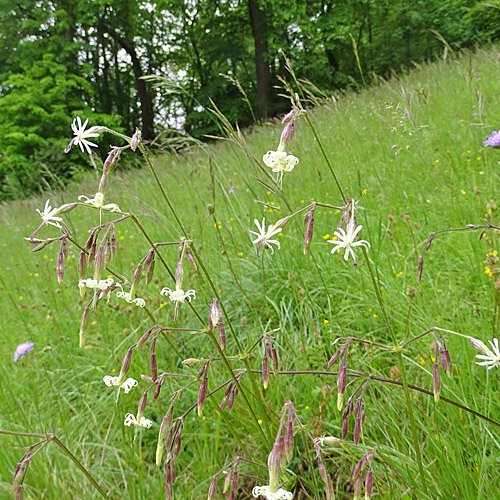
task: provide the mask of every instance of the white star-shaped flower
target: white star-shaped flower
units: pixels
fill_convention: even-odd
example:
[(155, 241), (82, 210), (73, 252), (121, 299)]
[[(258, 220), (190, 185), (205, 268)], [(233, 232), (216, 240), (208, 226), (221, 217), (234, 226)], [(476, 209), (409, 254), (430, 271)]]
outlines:
[(293, 500), (293, 494), (281, 488), (280, 488), (275, 492), (271, 492), (269, 484), (264, 486), (257, 486), (253, 488), (252, 493), (254, 498), (262, 497), (268, 500)]
[(151, 427), (153, 422), (150, 420), (143, 417), (140, 418), (140, 421), (137, 421), (136, 416), (130, 413), (127, 413), (125, 416), (124, 425), (127, 426), (136, 425), (134, 426), (149, 428)]
[(112, 203), (108, 204), (104, 204), (104, 197), (103, 193), (99, 192), (95, 194), (94, 198), (90, 198), (84, 195), (77, 196), (79, 201), (84, 200), (84, 204), (86, 204), (99, 209), (115, 212), (121, 213), (120, 207), (116, 204)]
[(354, 241), (363, 227), (360, 225), (356, 227), (353, 222), (348, 222), (345, 232), (343, 228), (338, 228), (338, 231), (334, 231), (334, 235), (337, 236), (338, 240), (328, 240), (327, 242), (335, 245), (331, 252), (333, 254), (340, 249), (345, 249), (344, 259), (347, 261), (350, 255), (352, 258), (356, 266), (357, 262), (354, 252), (353, 247), (360, 246), (370, 247), (370, 243), (364, 240)]
[(92, 153), (90, 147), (97, 147), (97, 144), (89, 141), (86, 139), (97, 137), (106, 129), (106, 127), (96, 126), (91, 127), (87, 130), (85, 130), (88, 123), (88, 119), (82, 124), (81, 120), (79, 116), (77, 116), (71, 125), (71, 127), (75, 136), (71, 141), (65, 150), (66, 154), (70, 151), (73, 144), (79, 145), (82, 152), (87, 152), (90, 156)]
[(179, 303), (183, 303), (186, 299), (190, 302), (192, 298), (196, 299), (196, 294), (195, 290), (191, 289), (185, 292), (183, 289), (178, 289), (173, 291), (169, 288), (163, 288), (160, 294), (166, 296), (168, 296), (170, 300)]
[(122, 298), (128, 302), (128, 303), (132, 303), (142, 308), (145, 307), (146, 304), (143, 298), (136, 298), (132, 299), (130, 293), (128, 292), (120, 291), (118, 292), (117, 293), (117, 297)]
[(270, 248), (272, 253), (274, 253), (274, 250), (271, 244), (275, 244), (279, 250), (280, 248), (280, 243), (276, 240), (272, 240), (271, 238), (282, 231), (282, 228), (275, 228), (274, 225), (269, 225), (266, 232), (265, 225), (265, 218), (262, 219), (262, 224), (256, 219), (253, 220), (257, 227), (259, 232), (248, 230), (253, 234), (257, 236), (257, 238), (251, 242), (257, 246), (257, 254), (258, 254), (262, 244), (264, 248)]
[(269, 151), (264, 155), (263, 160), (264, 164), (270, 168), (271, 168), (273, 172), (289, 172), (293, 170), (296, 165), (299, 161), (299, 159), (292, 155), (288, 155), (286, 152), (277, 150), (279, 151)]
[(119, 377), (115, 376), (104, 376), (103, 380), (107, 387), (118, 386), (121, 390), (122, 388), (126, 394), (134, 387), (138, 385), (137, 379), (130, 378), (126, 379), (121, 385), (119, 382)]
[(95, 280), (91, 278), (87, 278), (89, 279), (80, 280), (79, 284), (77, 285), (81, 288), (85, 287), (93, 289), (105, 290), (111, 286), (114, 282), (113, 278), (109, 278), (105, 280)]
[(59, 209), (57, 207), (53, 208), (50, 205), (50, 198), (46, 202), (43, 212), (36, 208), (36, 210), (41, 217), (44, 222), (51, 225), (61, 228), (61, 225), (58, 223), (63, 221), (62, 217), (57, 217), (56, 215)]
[(483, 366), (488, 366), (488, 370), (492, 369), (495, 366), (500, 366), (500, 351), (499, 340), (495, 338), (489, 342), (493, 350), (491, 350), (481, 341), (470, 336), (469, 339), (473, 345), (476, 350), (480, 351), (483, 355), (476, 355), (477, 359), (484, 360), (475, 364)]

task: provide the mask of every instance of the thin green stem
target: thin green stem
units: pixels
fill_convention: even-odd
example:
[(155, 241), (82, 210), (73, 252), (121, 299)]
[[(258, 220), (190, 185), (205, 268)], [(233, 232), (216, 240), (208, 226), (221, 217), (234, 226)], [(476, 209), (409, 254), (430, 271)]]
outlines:
[(349, 202), (348, 201), (343, 190), (342, 189), (329, 158), (316, 131), (316, 130), (309, 117), (308, 113), (304, 110), (304, 115), (309, 126), (314, 136), (324, 158), (327, 164), (331, 174), (345, 204)]
[(421, 442), (418, 435), (413, 412), (413, 406), (407, 381), (406, 372), (400, 347), (386, 312), (379, 285), (374, 273), (366, 248), (363, 245), (362, 249), (372, 283), (374, 287), (379, 305), (388, 330), (394, 342), (394, 350), (396, 353), (404, 389), (407, 408), (416, 456), (419, 469), (422, 480), (424, 490), (428, 492), (427, 479), (423, 465), (421, 453)]

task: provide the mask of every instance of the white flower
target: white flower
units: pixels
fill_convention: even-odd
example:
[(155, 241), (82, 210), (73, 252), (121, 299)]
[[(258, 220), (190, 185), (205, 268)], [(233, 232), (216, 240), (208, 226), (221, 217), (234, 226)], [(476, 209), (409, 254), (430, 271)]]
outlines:
[(495, 366), (500, 366), (500, 353), (499, 340), (495, 338), (489, 342), (493, 350), (491, 350), (481, 341), (470, 336), (469, 339), (473, 345), (476, 350), (480, 351), (484, 355), (476, 355), (476, 359), (485, 360), (475, 364), (483, 366), (488, 366), (488, 370), (492, 369)]
[(145, 303), (144, 299), (140, 298), (138, 298), (132, 299), (130, 293), (128, 292), (120, 291), (118, 292), (117, 293), (117, 297), (125, 299), (128, 303), (132, 303), (140, 307), (145, 307)]
[(181, 302), (183, 303), (186, 298), (190, 302), (192, 298), (196, 299), (196, 294), (195, 290), (191, 289), (185, 292), (183, 289), (178, 289), (173, 291), (169, 288), (163, 288), (160, 294), (165, 296), (169, 295), (168, 296), (170, 300), (178, 303)]
[(97, 145), (87, 140), (89, 138), (98, 137), (100, 133), (106, 129), (105, 127), (100, 127), (94, 126), (85, 131), (88, 121), (88, 119), (86, 119), (83, 125), (79, 116), (74, 119), (71, 127), (75, 136), (71, 141), (65, 151), (66, 153), (69, 152), (73, 144), (79, 145), (82, 152), (86, 151), (89, 155), (93, 153), (92, 152), (89, 146), (97, 147)]
[(98, 191), (92, 199), (87, 197), (88, 196), (82, 195), (78, 196), (78, 200), (85, 200), (84, 203), (99, 209), (106, 210), (113, 212), (117, 212), (122, 213), (118, 205), (113, 203), (108, 204), (104, 205), (104, 197), (103, 193), (99, 192)]
[(126, 413), (124, 423), (125, 426), (129, 426), (133, 425), (141, 427), (149, 428), (151, 427), (153, 422), (151, 420), (144, 418), (146, 417), (141, 417), (139, 423), (135, 417), (136, 416), (130, 413)]
[(264, 248), (270, 248), (272, 253), (274, 253), (274, 250), (271, 244), (275, 244), (279, 250), (280, 248), (280, 243), (276, 240), (270, 239), (275, 235), (282, 231), (282, 228), (275, 228), (274, 225), (269, 225), (266, 232), (265, 225), (265, 218), (262, 219), (262, 226), (256, 218), (254, 220), (259, 232), (252, 231), (250, 230), (251, 233), (257, 236), (257, 238), (251, 242), (254, 244), (258, 244), (257, 254), (263, 244)]
[(253, 488), (252, 493), (253, 497), (257, 498), (260, 496), (269, 500), (293, 500), (293, 494), (281, 488), (280, 488), (275, 492), (271, 492), (269, 484), (264, 486), (257, 486)]
[(337, 250), (345, 248), (344, 258), (347, 262), (349, 255), (352, 256), (355, 266), (357, 263), (356, 258), (352, 247), (361, 246), (370, 247), (370, 243), (364, 240), (355, 241), (358, 234), (362, 229), (361, 225), (356, 227), (351, 220), (347, 225), (345, 232), (341, 227), (333, 234), (337, 236), (338, 240), (328, 240), (328, 243), (335, 245), (331, 252), (333, 255)]
[(293, 170), (295, 166), (299, 161), (299, 159), (293, 155), (289, 155), (285, 152), (279, 150), (277, 151), (269, 151), (264, 155), (263, 160), (264, 164), (270, 168), (271, 168), (273, 172), (289, 172)]
[(53, 225), (61, 229), (61, 225), (58, 223), (63, 221), (62, 217), (57, 217), (56, 215), (59, 209), (57, 207), (53, 208), (49, 205), (51, 199), (47, 199), (43, 212), (36, 208), (36, 210), (41, 217), (43, 221), (48, 224)]
[(81, 288), (87, 287), (88, 288), (94, 289), (105, 290), (111, 286), (114, 282), (113, 278), (109, 278), (105, 280), (96, 280), (89, 278), (80, 281), (78, 286)]
[(103, 380), (105, 384), (109, 387), (114, 386), (118, 386), (121, 390), (122, 388), (126, 394), (132, 389), (130, 388), (137, 386), (138, 384), (137, 380), (130, 378), (126, 379), (121, 385), (119, 382), (119, 377), (115, 376), (116, 377), (110, 376), (104, 376)]

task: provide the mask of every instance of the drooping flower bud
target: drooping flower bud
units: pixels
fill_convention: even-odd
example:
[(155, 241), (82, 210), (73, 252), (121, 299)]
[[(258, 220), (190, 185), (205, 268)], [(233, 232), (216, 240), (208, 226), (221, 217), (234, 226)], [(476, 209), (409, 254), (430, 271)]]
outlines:
[(343, 406), (343, 401), (346, 384), (347, 372), (346, 362), (347, 358), (347, 350), (346, 348), (344, 355), (340, 364), (337, 378), (338, 392), (337, 407), (340, 412)]
[(162, 458), (165, 446), (165, 439), (170, 426), (170, 424), (168, 416), (168, 412), (163, 418), (160, 427), (159, 431), (158, 438), (156, 453), (156, 465), (159, 466), (161, 465)]
[(86, 332), (88, 325), (90, 317), (89, 315), (90, 313), (90, 309), (87, 305), (84, 309), (82, 316), (80, 325), (79, 338), (79, 347), (82, 348), (84, 347), (85, 343), (86, 336)]
[(138, 405), (138, 409), (136, 419), (139, 423), (144, 414), (145, 409), (147, 405), (147, 399), (148, 395), (147, 392), (144, 392), (140, 400)]
[(444, 347), (445, 348), (440, 350), (440, 362), (443, 370), (447, 375), (449, 378), (453, 378), (452, 377), (453, 368), (450, 355), (448, 349)]
[(262, 362), (262, 373), (263, 385), (264, 389), (267, 389), (269, 381), (269, 364), (267, 355), (264, 355)]
[(136, 130), (134, 134), (131, 139), (130, 146), (131, 150), (135, 152), (138, 145), (141, 139), (141, 133), (139, 129), (137, 127)]
[(279, 484), (279, 474), (281, 467), (281, 459), (282, 451), (279, 447), (279, 443), (275, 443), (271, 452), (268, 458), (268, 464), (270, 483), (270, 491), (275, 492), (277, 491)]
[(293, 140), (295, 133), (295, 126), (293, 122), (289, 122), (284, 126), (280, 139), (280, 145), (285, 145), (289, 143)]
[(125, 381), (126, 377), (126, 376), (131, 365), (131, 362), (133, 350), (134, 347), (130, 347), (132, 348), (129, 348), (123, 361), (122, 364), (120, 372), (118, 381), (118, 385), (120, 385)]
[(307, 223), (307, 227), (305, 233), (303, 250), (305, 256), (309, 253), (309, 249), (312, 241), (313, 236), (314, 218), (314, 208), (310, 211), (310, 215)]
[(149, 252), (144, 262), (144, 268), (146, 271), (146, 284), (150, 283), (153, 277), (155, 262), (155, 253), (153, 247)]
[(56, 265), (56, 271), (58, 282), (59, 283), (63, 282), (64, 272), (64, 259), (67, 255), (68, 250), (66, 238), (62, 237), (60, 249), (57, 256)]
[(373, 474), (371, 469), (370, 469), (367, 474), (365, 481), (365, 500), (371, 500), (371, 495), (373, 484)]
[(104, 259), (104, 247), (102, 243), (98, 248), (96, 253), (93, 265), (94, 269), (93, 275), (93, 279), (98, 281), (100, 280), (105, 266)]
[(224, 351), (226, 348), (226, 336), (224, 327), (221, 321), (218, 326), (219, 341), (221, 349), (222, 350)]
[(217, 298), (213, 298), (210, 304), (209, 313), (209, 325), (210, 331), (217, 327), (223, 318), (223, 314), (222, 310), (220, 306), (220, 302)]
[(211, 482), (208, 493), (207, 500), (213, 500), (215, 496), (217, 485), (217, 483), (218, 475), (214, 476)]
[(172, 467), (169, 459), (168, 458), (164, 465), (165, 469), (165, 486), (166, 500), (172, 500), (173, 496), (173, 485), (174, 479), (173, 481)]
[(205, 376), (204, 376), (200, 385), (200, 387), (198, 395), (197, 406), (198, 416), (202, 417), (204, 402), (206, 398), (208, 381), (207, 372), (205, 372)]
[(135, 298), (135, 296), (139, 283), (140, 280), (142, 276), (142, 263), (139, 263), (135, 271), (132, 279), (130, 291), (130, 295), (131, 299)]
[(284, 440), (284, 455), (286, 459), (287, 463), (288, 463), (293, 459), (294, 441), (293, 426), (293, 422), (290, 418), (286, 424)]
[(438, 361), (436, 361), (433, 366), (433, 389), (435, 402), (438, 403), (440, 398), (440, 391), (441, 385), (440, 381), (439, 366), (437, 362)]

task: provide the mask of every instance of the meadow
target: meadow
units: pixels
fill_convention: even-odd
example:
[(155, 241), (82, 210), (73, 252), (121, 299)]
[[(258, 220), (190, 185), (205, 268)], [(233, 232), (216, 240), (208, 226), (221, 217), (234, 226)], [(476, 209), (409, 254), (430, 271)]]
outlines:
[[(500, 152), (482, 145), (491, 132), (500, 128), (498, 104), (500, 64), (498, 46), (423, 64), (391, 80), (375, 78), (371, 87), (320, 101), (295, 121), (296, 135), (286, 149), (300, 160), (292, 172), (285, 172), (282, 192), (270, 189), (259, 163), (266, 152), (277, 148), (283, 127), (277, 120), (180, 155), (152, 156), (152, 162), (191, 243), (197, 268), (184, 261), (183, 290), (196, 289), (196, 299), (181, 304), (176, 318), (172, 321), (173, 303), (160, 293), (163, 287), (175, 288), (171, 277), (158, 258), (150, 284), (140, 281), (136, 293), (148, 304), (145, 309), (118, 299), (115, 292), (90, 313), (84, 348), (79, 347), (80, 319), (91, 294), (80, 299), (78, 265), (80, 250), (69, 241), (62, 284), (56, 278), (58, 243), (34, 252), (26, 239), (41, 223), (38, 213), (50, 197), (52, 207), (74, 202), (80, 194), (93, 198), (100, 178), (90, 173), (83, 183), (27, 200), (2, 204), (0, 236), (0, 356), (0, 429), (24, 433), (54, 433), (89, 471), (110, 499), (165, 499), (165, 468), (154, 464), (159, 428), (174, 392), (187, 385), (175, 401), (174, 419), (199, 402), (201, 377), (195, 377), (208, 359), (208, 392), (231, 379), (215, 335), (203, 330), (197, 315), (208, 325), (210, 301), (218, 294), (223, 304), (227, 345), (224, 355), (242, 386), (230, 413), (219, 408), (225, 388), (206, 398), (201, 417), (195, 409), (186, 415), (175, 466), (177, 471), (173, 499), (206, 499), (212, 479), (220, 470), (216, 498), (223, 498), (224, 477), (229, 477), (227, 497), (247, 500), (255, 486), (269, 484), (267, 465), (287, 399), (295, 407), (293, 456), (279, 476), (279, 485), (298, 499), (323, 499), (328, 488), (325, 469), (337, 499), (356, 498), (361, 481), (353, 479), (353, 468), (368, 453), (373, 475), (372, 499), (496, 499), (500, 486), (499, 426), (500, 414), (498, 367), (478, 366), (470, 336), (486, 342), (498, 336), (500, 293), (497, 230), (467, 230), (436, 235), (424, 257), (423, 277), (419, 283), (419, 259), (432, 232), (498, 221), (497, 193)], [(154, 242), (178, 242), (183, 235), (148, 168), (122, 172), (119, 164), (107, 183), (106, 200), (137, 216), (138, 225), (130, 217), (116, 225), (116, 256), (109, 267), (129, 279)], [(357, 267), (340, 252), (331, 255), (333, 237), (343, 212), (317, 204), (314, 215), (314, 233), (308, 255), (304, 255), (304, 211), (288, 222), (276, 237), (282, 248), (255, 250), (255, 219), (271, 224), (315, 202), (340, 207), (344, 203), (318, 143), (323, 146), (345, 197), (356, 201), (360, 238), (370, 243), (370, 249), (356, 248)], [(90, 499), (103, 497), (54, 442), (32, 458), (24, 484), (25, 499), (57, 498)], [(166, 376), (157, 402), (149, 400), (144, 413), (153, 426), (136, 430), (123, 424), (125, 413), (135, 414), (141, 393), (149, 386), (140, 374), (151, 374), (149, 346), (135, 348), (129, 373), (140, 385), (126, 394), (103, 384), (104, 375), (117, 376), (127, 351), (154, 324), (193, 331), (166, 330), (156, 340), (157, 371), (176, 375)], [(12, 477), (25, 448), (38, 440), (24, 436), (0, 435), (0, 498), (13, 498)], [(101, 216), (90, 206), (79, 206), (61, 217), (82, 247)], [(342, 437), (342, 414), (352, 393), (363, 394), (366, 416), (357, 445), (353, 440), (354, 415), (350, 414), (348, 434), (343, 441), (310, 438)], [(443, 336), (454, 366), (451, 379), (441, 371), (439, 403), (434, 399), (436, 346), (434, 334)], [(339, 361), (327, 371), (328, 361), (345, 339), (356, 338), (342, 353), (349, 373), (342, 411), (337, 409)], [(261, 371), (266, 352), (262, 335), (266, 332), (280, 362), (275, 375), (271, 365), (267, 389), (263, 387)], [(170, 270), (176, 269), (178, 245), (158, 247)], [(18, 343), (34, 341), (33, 350), (13, 364), (12, 357)], [(38, 237), (61, 236), (57, 228), (45, 225)], [(399, 346), (434, 327), (441, 328), (394, 350), (392, 332)], [(407, 383), (431, 392), (403, 388), (402, 360)], [(117, 144), (120, 139), (104, 133), (101, 143)], [(103, 223), (117, 217), (103, 211)], [(309, 118), (321, 141), (307, 124)], [(367, 466), (361, 474), (364, 489)], [(449, 404), (445, 397), (467, 408)]]

